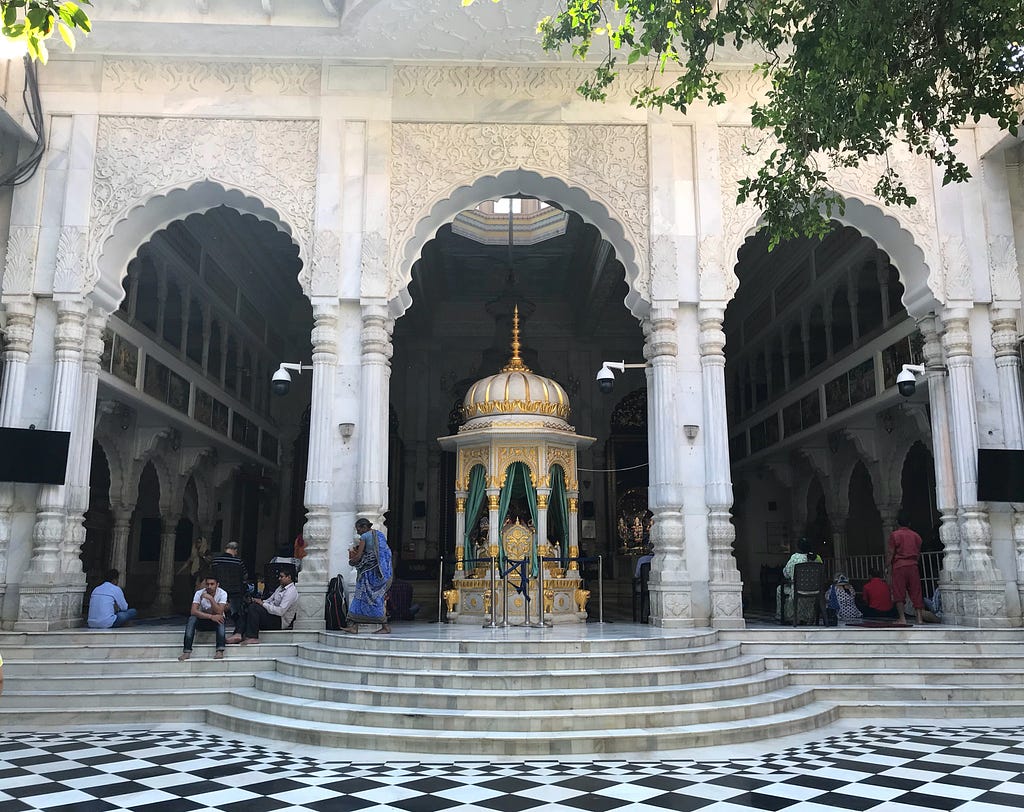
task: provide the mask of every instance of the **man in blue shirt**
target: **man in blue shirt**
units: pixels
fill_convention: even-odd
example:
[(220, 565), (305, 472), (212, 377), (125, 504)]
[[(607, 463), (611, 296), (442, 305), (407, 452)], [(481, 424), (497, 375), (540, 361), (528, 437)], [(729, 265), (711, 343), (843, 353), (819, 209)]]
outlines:
[(89, 604), (88, 627), (95, 629), (105, 629), (123, 626), (135, 618), (137, 614), (137, 609), (129, 608), (123, 592), (117, 584), (119, 573), (117, 569), (110, 569), (105, 575), (105, 582), (95, 588), (91, 594)]

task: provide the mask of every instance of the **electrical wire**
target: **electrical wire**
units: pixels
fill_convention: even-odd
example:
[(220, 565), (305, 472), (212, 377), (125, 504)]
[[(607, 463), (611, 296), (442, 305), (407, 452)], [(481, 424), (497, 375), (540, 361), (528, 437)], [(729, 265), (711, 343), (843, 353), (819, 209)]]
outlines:
[(611, 469), (590, 469), (577, 467), (577, 472), (598, 473), (613, 473), (634, 470), (650, 466), (649, 463), (643, 463), (638, 465), (628, 467)]
[(28, 156), (14, 167), (0, 177), (0, 187), (22, 185), (32, 178), (39, 166), (46, 148), (45, 121), (39, 91), (38, 78), (35, 64), (27, 55), (24, 59), (25, 73), (25, 81), (22, 97), (35, 138), (35, 142)]

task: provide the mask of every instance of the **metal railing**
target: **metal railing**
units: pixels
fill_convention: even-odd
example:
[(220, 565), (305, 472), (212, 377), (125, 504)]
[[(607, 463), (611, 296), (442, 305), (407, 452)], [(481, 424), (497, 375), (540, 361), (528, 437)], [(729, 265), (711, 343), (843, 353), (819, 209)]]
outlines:
[[(882, 572), (884, 577), (888, 577), (885, 555), (880, 554), (874, 555), (851, 556), (835, 559), (825, 559), (830, 582), (839, 573), (845, 574), (853, 582), (866, 582), (872, 569)], [(921, 553), (919, 560), (919, 569), (922, 582), (923, 595), (932, 596), (939, 583), (943, 553), (939, 551)]]

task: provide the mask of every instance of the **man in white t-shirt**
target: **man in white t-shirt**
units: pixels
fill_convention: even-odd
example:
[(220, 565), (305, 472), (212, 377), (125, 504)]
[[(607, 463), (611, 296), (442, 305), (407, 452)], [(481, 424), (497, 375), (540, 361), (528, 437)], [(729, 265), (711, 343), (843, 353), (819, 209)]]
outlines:
[(196, 630), (214, 631), (216, 635), (216, 644), (215, 659), (223, 659), (226, 642), (225, 621), (228, 599), (226, 592), (220, 587), (217, 578), (209, 576), (204, 579), (203, 588), (195, 593), (191, 607), (191, 615), (185, 628), (183, 651), (178, 660), (184, 661), (190, 658)]

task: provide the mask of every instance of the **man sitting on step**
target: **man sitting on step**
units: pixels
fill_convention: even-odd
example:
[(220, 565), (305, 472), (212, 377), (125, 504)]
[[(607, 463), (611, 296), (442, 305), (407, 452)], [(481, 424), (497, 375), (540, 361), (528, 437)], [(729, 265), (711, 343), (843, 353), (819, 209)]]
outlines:
[(137, 614), (137, 610), (129, 607), (123, 592), (118, 585), (119, 573), (117, 569), (110, 569), (104, 574), (105, 581), (92, 591), (89, 602), (88, 623), (89, 628), (96, 629), (105, 629), (121, 627), (133, 620)]
[(204, 578), (203, 587), (195, 593), (191, 607), (191, 613), (185, 629), (183, 651), (177, 660), (184, 661), (190, 659), (196, 630), (214, 631), (216, 636), (216, 647), (214, 659), (223, 659), (226, 642), (225, 622), (228, 605), (228, 596), (224, 589), (220, 588), (218, 579), (211, 575)]
[(294, 621), (298, 608), (299, 597), (292, 573), (287, 569), (283, 569), (278, 573), (279, 586), (270, 597), (265, 599), (254, 598), (247, 604), (239, 632), (227, 639), (228, 643), (258, 644), (260, 630), (270, 630), (289, 629)]

